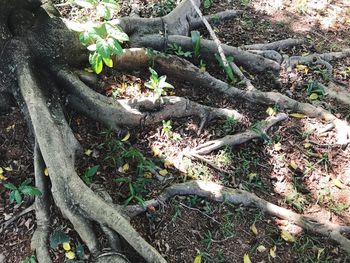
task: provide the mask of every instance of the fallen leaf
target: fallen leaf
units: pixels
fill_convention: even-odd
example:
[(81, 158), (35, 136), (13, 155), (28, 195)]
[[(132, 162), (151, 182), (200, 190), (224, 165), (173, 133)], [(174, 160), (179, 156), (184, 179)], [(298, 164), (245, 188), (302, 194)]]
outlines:
[(4, 172), (3, 168), (1, 166), (0, 168), (0, 174), (3, 174)]
[(318, 95), (317, 93), (312, 93), (309, 97), (310, 100), (317, 100), (319, 96)]
[(295, 118), (303, 118), (307, 117), (303, 114), (297, 113), (292, 113), (288, 115)]
[(271, 248), (269, 252), (269, 253), (272, 258), (275, 258), (276, 257), (276, 253), (277, 247), (275, 246)]
[(332, 181), (333, 185), (339, 188), (340, 189), (344, 188), (344, 186), (342, 182), (338, 179), (333, 179)]
[(309, 69), (306, 65), (302, 65), (300, 64), (296, 66), (297, 70), (302, 71), (306, 72), (305, 73), (306, 75), (309, 71)]
[(280, 142), (279, 142), (275, 144), (274, 145), (274, 150), (276, 151), (280, 151), (282, 148), (282, 146)]
[(265, 246), (261, 245), (260, 244), (257, 248), (257, 251), (261, 253), (266, 251), (267, 250)]
[(84, 153), (85, 155), (90, 156), (91, 155), (93, 151), (91, 149), (87, 149)]
[(66, 251), (70, 251), (71, 249), (70, 243), (66, 242), (65, 242), (61, 245), (63, 245), (63, 249)]
[(245, 254), (243, 258), (243, 262), (246, 263), (251, 263), (251, 262), (250, 258), (248, 254)]
[(4, 181), (8, 179), (8, 178), (4, 176), (4, 175), (0, 173), (0, 181), (3, 180)]
[(142, 175), (146, 178), (152, 178), (153, 176), (154, 175), (150, 172), (146, 172)]
[(250, 173), (248, 174), (249, 182), (251, 182), (257, 177), (257, 173)]
[(258, 231), (255, 224), (252, 224), (250, 227), (251, 231), (256, 235), (258, 235)]
[(266, 111), (266, 113), (270, 116), (275, 116), (277, 113), (275, 109), (271, 107), (268, 107)]
[(290, 242), (295, 242), (295, 238), (292, 234), (285, 230), (282, 230), (281, 235), (281, 236), (285, 241)]
[(295, 171), (298, 167), (298, 166), (294, 160), (291, 160), (290, 165)]
[(305, 149), (307, 149), (311, 147), (311, 144), (309, 143), (304, 143), (304, 145), (303, 145)]
[(164, 166), (165, 168), (169, 168), (173, 166), (175, 165), (171, 162), (172, 161), (167, 160), (164, 162)]
[(129, 165), (130, 164), (126, 163), (122, 166), (123, 171), (126, 172), (129, 170)]
[[(9, 167), (5, 167), (4, 169), (9, 172), (12, 172), (13, 170), (13, 169), (10, 165)], [(0, 173), (1, 173), (1, 172), (0, 171)]]
[(130, 134), (129, 131), (121, 141), (123, 142), (127, 141), (130, 137)]
[(65, 253), (66, 258), (71, 259), (69, 260), (73, 260), (75, 257), (75, 253), (73, 251), (69, 251)]
[(13, 129), (15, 128), (15, 124), (12, 125), (7, 127), (6, 130), (8, 132)]
[(159, 156), (160, 154), (160, 150), (156, 147), (154, 147), (152, 148), (153, 156)]
[(164, 176), (168, 174), (168, 171), (165, 169), (161, 170), (159, 172), (160, 175)]
[(44, 174), (45, 176), (49, 176), (48, 168), (46, 167), (44, 170)]
[(195, 258), (193, 263), (201, 263), (202, 262), (201, 259), (202, 258), (201, 255), (197, 255)]

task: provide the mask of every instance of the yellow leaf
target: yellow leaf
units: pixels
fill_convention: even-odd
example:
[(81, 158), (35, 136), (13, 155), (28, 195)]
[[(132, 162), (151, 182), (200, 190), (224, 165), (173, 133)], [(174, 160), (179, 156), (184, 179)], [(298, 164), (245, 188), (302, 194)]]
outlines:
[(294, 160), (291, 160), (290, 165), (295, 171), (298, 167), (298, 166)]
[(276, 246), (275, 246), (271, 248), (269, 252), (269, 253), (272, 258), (275, 258), (276, 256), (276, 250), (277, 250)]
[(275, 144), (274, 145), (274, 150), (276, 151), (280, 151), (282, 148), (282, 146), (280, 142), (279, 142)]
[(317, 100), (318, 98), (318, 94), (316, 93), (312, 93), (309, 97), (310, 100)]
[(3, 168), (1, 166), (0, 168), (0, 174), (3, 174), (4, 172)]
[(288, 115), (295, 118), (303, 118), (307, 117), (303, 114), (297, 113), (292, 113)]
[(75, 257), (75, 253), (73, 251), (69, 251), (65, 253), (65, 256), (69, 259), (73, 260)]
[(276, 110), (271, 107), (268, 107), (266, 111), (266, 113), (270, 116), (275, 116), (276, 114)]
[(130, 137), (130, 134), (129, 131), (121, 141), (123, 142), (127, 141)]
[(251, 263), (251, 262), (250, 258), (248, 254), (245, 254), (243, 258), (243, 262), (246, 263)]
[(153, 147), (152, 149), (153, 153), (153, 156), (159, 156), (160, 155), (160, 151), (157, 147)]
[(201, 259), (202, 258), (201, 255), (197, 255), (195, 258), (193, 263), (201, 263), (202, 262)]
[(4, 181), (8, 179), (8, 178), (4, 176), (4, 175), (0, 173), (0, 181), (3, 180)]
[(15, 124), (12, 125), (7, 127), (6, 130), (8, 133), (11, 129), (12, 131), (15, 127)]
[(126, 172), (129, 170), (129, 165), (130, 164), (126, 163), (122, 166), (123, 171)]
[(282, 230), (281, 235), (281, 236), (285, 241), (290, 242), (295, 242), (295, 238), (292, 234), (285, 230)]
[(13, 169), (10, 165), (9, 167), (5, 167), (4, 169), (9, 172), (12, 172), (13, 170)]
[(44, 174), (45, 176), (49, 176), (48, 168), (46, 167), (44, 170)]
[(92, 150), (91, 149), (88, 149), (85, 151), (85, 155), (90, 156), (92, 152)]
[(309, 71), (309, 68), (307, 66), (303, 65), (300, 65), (300, 64), (296, 66), (297, 70), (302, 71), (306, 72), (305, 73), (306, 75)]
[(258, 234), (258, 231), (255, 225), (256, 224), (252, 224), (250, 228), (252, 232), (256, 235)]
[(164, 166), (165, 168), (169, 168), (173, 166), (175, 165), (171, 162), (172, 161), (167, 160), (164, 162)]
[(63, 249), (66, 251), (70, 251), (71, 249), (70, 243), (66, 242), (64, 242), (63, 245)]
[(248, 176), (250, 182), (254, 180), (257, 176), (257, 173), (249, 173)]
[(168, 171), (165, 169), (161, 170), (159, 172), (160, 175), (164, 176), (168, 174)]
[(344, 187), (343, 183), (338, 179), (333, 179), (332, 181), (333, 185), (335, 185), (337, 187), (341, 189)]
[(146, 178), (152, 178), (153, 176), (154, 175), (150, 172), (146, 172), (142, 175)]
[(309, 143), (304, 143), (304, 148), (307, 149), (311, 147), (311, 144)]
[(260, 244), (257, 248), (257, 251), (261, 253), (266, 251), (267, 250), (265, 246), (261, 245)]

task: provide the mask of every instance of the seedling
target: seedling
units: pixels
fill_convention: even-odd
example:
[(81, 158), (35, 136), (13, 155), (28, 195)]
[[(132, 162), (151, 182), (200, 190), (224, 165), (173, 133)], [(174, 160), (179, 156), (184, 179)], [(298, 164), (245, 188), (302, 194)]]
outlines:
[(191, 37), (194, 53), (194, 55), (197, 59), (200, 55), (201, 43), (201, 39), (200, 32), (198, 31), (191, 31)]
[(323, 87), (319, 85), (317, 81), (309, 81), (307, 85), (306, 92), (310, 99), (314, 100), (318, 98), (321, 98), (325, 96), (325, 91)]
[(35, 255), (32, 255), (25, 258), (25, 259), (20, 261), (20, 263), (37, 263), (37, 261)]
[(211, 7), (213, 3), (213, 0), (204, 0), (203, 5), (204, 8), (207, 9)]
[(10, 203), (13, 203), (15, 200), (17, 204), (21, 204), (23, 199), (23, 195), (34, 196), (41, 196), (42, 194), (40, 190), (35, 187), (30, 185), (33, 179), (29, 178), (27, 179), (21, 183), (19, 187), (16, 187), (14, 184), (10, 183), (4, 184), (4, 187), (10, 190), (10, 196), (9, 194)]
[(93, 176), (96, 174), (98, 169), (99, 169), (99, 165), (97, 165), (92, 167), (88, 169), (87, 169), (82, 177), (82, 179), (85, 183), (85, 184), (89, 186), (91, 184)]
[(180, 46), (175, 43), (171, 43), (173, 44), (168, 44), (168, 47), (167, 52), (175, 54), (175, 55), (187, 58), (191, 58), (192, 57), (192, 53), (188, 51), (183, 51), (181, 46)]
[(170, 84), (166, 82), (166, 79), (167, 77), (163, 75), (164, 76), (159, 77), (157, 72), (154, 69), (150, 68), (149, 67), (150, 74), (151, 72), (150, 80), (147, 82), (145, 84), (146, 87), (153, 90), (154, 93), (156, 98), (158, 99), (159, 98), (163, 95), (167, 95), (167, 93), (165, 89), (174, 89), (174, 87)]
[(166, 135), (169, 138), (173, 137), (172, 136), (172, 131), (171, 120), (163, 120), (162, 123), (163, 125), (162, 129), (162, 133)]
[(223, 127), (224, 130), (227, 135), (230, 134), (234, 133), (237, 123), (237, 120), (233, 117), (227, 117), (224, 122)]
[(164, 16), (171, 12), (176, 6), (176, 2), (173, 0), (159, 0), (161, 1), (157, 1), (154, 5), (153, 3), (153, 14), (157, 16)]
[(124, 203), (124, 205), (128, 205), (132, 200), (134, 200), (142, 206), (144, 207), (145, 203), (143, 198), (141, 194), (147, 192), (145, 188), (145, 186), (151, 182), (151, 179), (138, 177), (135, 182), (131, 182), (133, 181), (128, 177), (123, 177), (115, 179), (114, 180), (115, 182), (120, 183), (128, 183), (129, 193), (130, 194), (127, 198)]
[(202, 243), (205, 243), (203, 244), (207, 245), (207, 249), (209, 249), (212, 244), (213, 240), (212, 234), (210, 230), (208, 230), (207, 233), (204, 234), (204, 240), (203, 238)]
[[(215, 54), (216, 59), (218, 60), (219, 64), (225, 73), (228, 79), (231, 83), (233, 83), (237, 82), (237, 80), (234, 74), (231, 66), (229, 65), (225, 66), (221, 58), (218, 54)], [(227, 58), (227, 62), (230, 64), (235, 59), (231, 56), (228, 56)]]
[(115, 12), (119, 9), (119, 5), (117, 1), (113, 0), (74, 0), (75, 3), (80, 6), (84, 8), (95, 9), (96, 11), (96, 15), (103, 18), (107, 20), (110, 20), (113, 16)]

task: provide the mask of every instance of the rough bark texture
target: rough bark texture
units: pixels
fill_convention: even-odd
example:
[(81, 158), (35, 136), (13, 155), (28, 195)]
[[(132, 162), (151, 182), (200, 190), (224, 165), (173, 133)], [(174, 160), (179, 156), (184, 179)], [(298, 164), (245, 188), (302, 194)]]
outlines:
[[(0, 111), (8, 110), (13, 99), (22, 110), (31, 132), (33, 142), (36, 185), (44, 195), (36, 200), (37, 228), (32, 241), (32, 247), (36, 252), (39, 262), (50, 262), (48, 251), (45, 246), (50, 232), (49, 211), (49, 202), (52, 201), (73, 226), (90, 251), (92, 259), (96, 262), (128, 262), (126, 258), (118, 252), (117, 234), (121, 236), (148, 262), (166, 262), (164, 258), (133, 229), (128, 221), (129, 217), (143, 211), (141, 207), (124, 208), (114, 204), (84, 184), (75, 171), (75, 159), (81, 152), (79, 143), (75, 138), (66, 120), (62, 108), (66, 106), (60, 99), (64, 89), (70, 107), (115, 129), (127, 126), (149, 125), (171, 117), (181, 117), (195, 115), (201, 118), (201, 129), (211, 118), (232, 116), (239, 121), (245, 117), (233, 109), (219, 109), (201, 105), (183, 98), (173, 97), (165, 97), (161, 100), (126, 100), (112, 101), (89, 88), (71, 69), (76, 66), (87, 57), (79, 42), (76, 33), (69, 31), (61, 19), (53, 16), (54, 11), (49, 1), (42, 2), (38, 0), (14, 1), (0, 0)], [(157, 53), (151, 57), (142, 49), (130, 49), (125, 52), (123, 56), (115, 58), (117, 64), (124, 68), (147, 67), (149, 61), (153, 61), (159, 71), (177, 78), (189, 81), (200, 87), (206, 87), (218, 92), (259, 104), (279, 104), (281, 108), (300, 112), (310, 116), (328, 121), (339, 130), (341, 143), (349, 142), (350, 132), (349, 125), (325, 110), (305, 103), (300, 103), (278, 93), (272, 92), (263, 92), (253, 89), (242, 90), (231, 86), (201, 71), (188, 61), (172, 56), (167, 56)], [(191, 29), (201, 26), (203, 21), (198, 18), (191, 2), (199, 6), (200, 0), (190, 1), (185, 0), (170, 14), (161, 18), (147, 19), (135, 17), (122, 18), (111, 22), (121, 26), (130, 37), (130, 46), (135, 47), (150, 47), (161, 51), (165, 49), (168, 43), (176, 43), (185, 49), (192, 50), (191, 40), (188, 36)], [(164, 200), (178, 194), (195, 194), (223, 202), (223, 191), (232, 196), (230, 202), (258, 206), (267, 213), (294, 221), (309, 230), (330, 237), (340, 243), (346, 251), (350, 251), (349, 240), (342, 236), (339, 229), (326, 223), (320, 223), (322, 228), (289, 211), (272, 205), (250, 194), (228, 189), (213, 193), (200, 187), (201, 183), (191, 183), (172, 187), (161, 196)], [(225, 55), (235, 55), (235, 63), (253, 71), (261, 72), (268, 70), (276, 73), (282, 66), (282, 56), (276, 51), (289, 45), (301, 44), (302, 40), (287, 40), (266, 45), (256, 45), (239, 48), (222, 45)], [(242, 135), (206, 143), (194, 150), (194, 154), (205, 154), (225, 145), (241, 143), (259, 136), (251, 130)], [(102, 253), (93, 226), (97, 223), (107, 235), (114, 252)], [(212, 60), (217, 47), (213, 41), (202, 40), (202, 56)], [(341, 53), (322, 54), (317, 59), (328, 62), (336, 57), (350, 55), (348, 51)], [(276, 123), (286, 118), (285, 113), (267, 121), (262, 128), (263, 132)], [(227, 11), (219, 14), (222, 19), (233, 17), (240, 13)], [(43, 167), (48, 167), (50, 178), (43, 176)], [(291, 58), (288, 65), (293, 66), (299, 58)], [(237, 74), (249, 86), (248, 80), (243, 75)], [(157, 206), (157, 200), (148, 202)], [(272, 210), (266, 208), (273, 206)]]

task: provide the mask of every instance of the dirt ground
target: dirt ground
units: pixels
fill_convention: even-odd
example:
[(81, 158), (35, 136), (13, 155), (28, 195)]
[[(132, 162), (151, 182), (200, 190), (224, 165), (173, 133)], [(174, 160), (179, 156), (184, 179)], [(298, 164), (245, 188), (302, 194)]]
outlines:
[[(147, 127), (116, 133), (96, 122), (71, 111), (66, 112), (72, 129), (86, 151), (77, 168), (82, 177), (91, 167), (98, 166), (96, 174), (90, 177), (91, 182), (106, 189), (116, 203), (137, 203), (141, 200), (129, 199), (131, 186), (142, 201), (155, 197), (165, 188), (174, 183), (194, 179), (211, 180), (227, 186), (248, 190), (273, 203), (307, 215), (313, 215), (332, 222), (346, 225), (350, 225), (350, 146), (343, 147), (335, 145), (335, 135), (332, 130), (319, 135), (316, 130), (324, 128), (325, 124), (310, 118), (290, 118), (271, 129), (264, 141), (254, 140), (236, 147), (227, 147), (206, 157), (220, 167), (220, 171), (205, 163), (188, 160), (187, 174), (177, 170), (170, 164), (180, 158), (177, 154), (188, 148), (194, 147), (205, 141), (242, 131), (278, 110), (272, 106), (268, 108), (243, 102), (202, 89), (195, 89), (192, 83), (185, 83), (168, 76), (167, 81), (175, 86), (173, 93), (210, 106), (237, 109), (248, 118), (244, 123), (237, 123), (229, 119), (212, 121), (201, 134), (197, 135), (199, 120), (195, 118), (172, 119), (170, 123), (161, 123), (157, 126)], [(133, 219), (132, 224), (170, 263), (181, 262), (193, 262), (199, 254), (204, 262), (242, 262), (245, 254), (249, 255), (251, 262), (350, 262), (350, 258), (335, 244), (326, 239), (305, 232), (300, 228), (286, 221), (264, 215), (259, 210), (217, 203), (193, 196), (175, 198), (158, 209), (149, 208), (147, 213)], [(307, 44), (283, 51), (288, 55), (341, 50), (350, 46), (350, 2), (346, 0), (283, 1), (255, 0), (236, 0), (232, 1), (213, 1), (211, 7), (202, 10), (206, 15), (232, 8), (244, 11), (240, 17), (215, 25), (214, 29), (221, 42), (235, 46), (256, 43), (261, 43), (296, 37), (307, 38)], [(10, 112), (0, 116), (0, 234), (0, 262), (19, 262), (32, 254), (30, 250), (30, 242), (35, 226), (35, 213), (29, 212), (4, 229), (2, 223), (32, 204), (33, 199), (26, 197), (19, 206), (9, 202), (9, 190), (2, 185), (9, 182), (16, 185), (33, 176), (32, 153), (25, 121), (16, 107)], [(305, 87), (312, 81), (328, 84), (322, 66), (312, 68), (298, 68), (289, 73), (281, 72), (277, 85), (267, 72), (264, 76), (249, 73), (254, 85), (261, 90), (278, 91), (300, 101), (312, 103), (330, 110), (340, 118), (350, 120), (350, 109), (325, 97), (320, 100), (310, 101)], [(98, 91), (110, 97), (127, 98), (150, 96), (150, 90), (143, 86), (150, 76), (146, 68), (143, 72), (129, 72), (106, 70), (100, 75)], [(140, 1), (142, 15), (147, 17), (161, 15), (173, 7), (172, 1)], [(61, 229), (69, 236), (71, 245), (76, 248), (81, 242), (70, 224), (63, 219), (59, 212), (52, 208), (55, 216), (52, 221), (52, 230)], [(165, 170), (167, 180), (157, 181), (145, 172), (140, 177), (138, 159), (145, 160)], [(346, 83), (350, 93), (350, 57), (336, 62), (333, 73), (336, 79)], [(59, 9), (65, 17), (74, 18), (80, 15), (79, 8), (63, 4)], [(66, 262), (63, 248), (50, 250), (54, 262)], [(206, 65), (206, 70), (215, 76), (225, 80), (225, 76), (218, 65)], [(130, 248), (125, 246), (125, 252), (133, 262), (145, 262)], [(127, 15), (130, 10), (128, 2), (124, 0), (120, 14)], [(282, 231), (291, 233), (293, 241), (281, 235)], [(208, 38), (208, 33), (203, 28), (201, 35)]]

